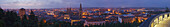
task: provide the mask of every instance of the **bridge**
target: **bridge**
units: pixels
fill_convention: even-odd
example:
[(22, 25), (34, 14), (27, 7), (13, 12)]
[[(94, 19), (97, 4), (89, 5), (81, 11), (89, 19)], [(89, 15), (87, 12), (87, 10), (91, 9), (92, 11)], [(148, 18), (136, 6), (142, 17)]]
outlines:
[(163, 13), (155, 15), (154, 15), (150, 17), (142, 23), (139, 27), (170, 27), (170, 12), (166, 12), (168, 13)]

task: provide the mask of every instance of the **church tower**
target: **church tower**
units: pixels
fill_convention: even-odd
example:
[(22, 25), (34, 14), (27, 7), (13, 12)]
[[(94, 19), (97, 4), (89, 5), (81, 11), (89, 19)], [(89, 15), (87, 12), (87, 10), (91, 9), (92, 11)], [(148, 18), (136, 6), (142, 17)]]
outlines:
[(79, 14), (79, 18), (82, 18), (82, 4), (80, 2)]

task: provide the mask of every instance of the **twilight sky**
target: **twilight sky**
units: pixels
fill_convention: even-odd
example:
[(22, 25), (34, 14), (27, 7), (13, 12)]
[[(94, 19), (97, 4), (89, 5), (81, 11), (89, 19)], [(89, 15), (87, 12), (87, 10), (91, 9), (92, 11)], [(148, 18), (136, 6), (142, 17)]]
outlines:
[(170, 0), (0, 0), (0, 6), (3, 8), (64, 8), (71, 7), (76, 8), (77, 7), (78, 8), (80, 3), (82, 3), (83, 7), (166, 7), (166, 6), (170, 7)]

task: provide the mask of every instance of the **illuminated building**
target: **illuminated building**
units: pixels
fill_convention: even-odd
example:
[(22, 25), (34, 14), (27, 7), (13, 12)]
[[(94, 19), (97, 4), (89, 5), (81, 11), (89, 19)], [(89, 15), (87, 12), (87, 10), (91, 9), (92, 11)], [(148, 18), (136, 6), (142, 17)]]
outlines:
[(127, 23), (133, 23), (135, 19), (134, 16), (130, 16), (132, 17), (120, 17), (122, 20), (122, 22)]
[(102, 25), (107, 22), (103, 21), (87, 21), (85, 20), (84, 26), (88, 25), (86, 26), (93, 25)]
[(19, 15), (21, 19), (22, 19), (25, 14), (26, 16), (26, 12), (24, 8), (21, 8), (19, 11)]
[(19, 15), (21, 16), (25, 15), (25, 9), (23, 8), (22, 7), (19, 11)]
[(80, 3), (79, 15), (79, 18), (82, 18), (82, 4)]
[(83, 12), (82, 15), (87, 15), (87, 12)]
[(46, 12), (47, 14), (48, 15), (54, 15), (54, 11), (50, 11)]
[(108, 11), (111, 11), (111, 9), (108, 9)]
[(70, 17), (67, 13), (65, 16), (64, 14), (64, 19), (70, 19)]
[(44, 18), (43, 21), (43, 23), (46, 23), (47, 22)]
[(79, 22), (81, 20), (71, 20), (71, 24), (72, 26), (74, 22)]
[(82, 18), (86, 18), (86, 16), (82, 16)]
[(115, 10), (112, 10), (113, 15), (115, 12)]
[(56, 17), (55, 18), (59, 15), (55, 15), (52, 17)]

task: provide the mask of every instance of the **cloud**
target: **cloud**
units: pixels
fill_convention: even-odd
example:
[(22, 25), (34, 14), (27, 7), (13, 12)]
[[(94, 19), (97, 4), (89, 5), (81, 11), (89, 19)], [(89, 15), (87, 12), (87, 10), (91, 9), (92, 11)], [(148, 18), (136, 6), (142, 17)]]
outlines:
[(36, 8), (34, 7), (39, 8), (60, 8), (75, 7), (79, 7), (79, 4), (82, 3), (83, 5), (83, 7), (123, 7), (121, 6), (126, 7), (161, 7), (170, 6), (170, 3), (169, 2), (170, 0), (4, 0), (0, 0), (0, 6), (9, 8), (16, 7), (20, 8), (21, 7)]

